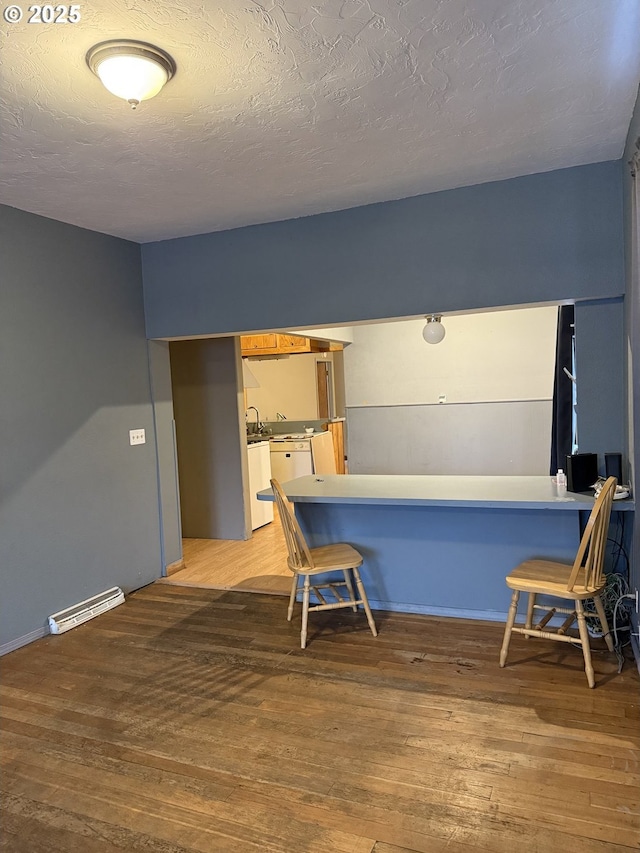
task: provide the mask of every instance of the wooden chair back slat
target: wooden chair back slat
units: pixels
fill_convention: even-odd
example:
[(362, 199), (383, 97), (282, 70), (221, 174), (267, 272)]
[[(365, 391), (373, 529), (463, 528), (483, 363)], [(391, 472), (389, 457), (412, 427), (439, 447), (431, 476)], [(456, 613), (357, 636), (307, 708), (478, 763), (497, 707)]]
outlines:
[(605, 551), (613, 497), (617, 483), (616, 477), (609, 477), (604, 484), (593, 506), (579, 546), (567, 587), (569, 591), (573, 590), (582, 571), (584, 571), (584, 582), (586, 587), (597, 587), (601, 585), (603, 577)]
[[(573, 566), (553, 560), (535, 559), (522, 561), (505, 579), (512, 593), (499, 660), (502, 668), (506, 664), (512, 633), (572, 644), (579, 642), (582, 649), (587, 680), (590, 688), (595, 687), (595, 673), (592, 660), (588, 627), (584, 603), (588, 598), (593, 601), (595, 613), (591, 615), (599, 621), (608, 651), (615, 652), (614, 645), (601, 595), (605, 589), (604, 560), (611, 511), (617, 480), (611, 476), (604, 483), (595, 501), (580, 542)], [(519, 596), (523, 592), (529, 594), (525, 625), (516, 625)], [(561, 626), (547, 630), (545, 626), (556, 613), (568, 616)], [(533, 619), (535, 611), (546, 611), (546, 615), (534, 626)], [(572, 599), (573, 609), (553, 603), (554, 597), (563, 603)], [(568, 632), (577, 619), (579, 639)], [(535, 603), (538, 595), (546, 597), (542, 603)]]
[[(372, 635), (377, 637), (377, 630), (359, 571), (364, 557), (348, 543), (334, 543), (310, 549), (288, 500), (278, 481), (273, 478), (270, 480), (288, 550), (288, 565), (293, 574), (287, 617), (291, 622), (296, 597), (301, 593), (302, 605), (301, 648), (306, 648), (309, 612), (350, 608), (356, 613), (360, 604), (364, 609)], [(311, 583), (310, 576), (319, 577), (324, 574), (340, 572), (344, 578)], [(324, 589), (332, 593), (336, 601), (328, 600), (323, 593)], [(319, 603), (311, 605), (311, 592)], [(343, 586), (349, 597), (344, 597), (339, 590)]]
[(314, 563), (309, 547), (284, 493), (276, 480), (271, 479), (271, 484), (282, 525), (289, 556), (290, 567), (294, 570), (298, 570), (302, 573), (306, 570), (314, 568)]

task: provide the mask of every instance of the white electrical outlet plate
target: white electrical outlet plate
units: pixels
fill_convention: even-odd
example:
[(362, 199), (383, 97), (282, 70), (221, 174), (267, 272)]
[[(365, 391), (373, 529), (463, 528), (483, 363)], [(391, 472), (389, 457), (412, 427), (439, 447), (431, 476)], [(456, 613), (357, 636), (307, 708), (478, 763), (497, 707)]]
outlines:
[(145, 429), (135, 429), (129, 431), (130, 445), (146, 444)]
[(439, 404), (443, 404), (446, 403), (447, 399), (446, 394), (440, 394), (438, 397), (438, 402)]

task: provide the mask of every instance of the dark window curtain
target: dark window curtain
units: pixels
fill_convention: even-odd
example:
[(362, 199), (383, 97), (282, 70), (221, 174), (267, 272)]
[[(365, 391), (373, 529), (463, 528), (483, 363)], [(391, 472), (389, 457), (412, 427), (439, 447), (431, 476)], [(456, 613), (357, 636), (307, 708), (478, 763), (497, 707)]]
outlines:
[(559, 307), (558, 315), (553, 401), (552, 436), (551, 449), (550, 472), (553, 476), (559, 468), (565, 469), (565, 456), (572, 453), (573, 391), (573, 384), (571, 379), (564, 370), (572, 371), (572, 356), (574, 325), (574, 305)]

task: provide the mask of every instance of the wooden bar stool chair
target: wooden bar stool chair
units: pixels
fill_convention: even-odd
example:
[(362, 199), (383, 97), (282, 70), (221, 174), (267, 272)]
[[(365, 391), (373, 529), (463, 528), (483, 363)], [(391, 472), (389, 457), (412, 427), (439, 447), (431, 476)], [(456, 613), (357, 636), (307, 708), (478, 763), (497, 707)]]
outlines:
[[(588, 632), (583, 604), (584, 599), (593, 599), (607, 647), (612, 652), (614, 648), (600, 595), (605, 585), (605, 576), (603, 570), (605, 550), (612, 502), (617, 480), (611, 476), (605, 483), (595, 502), (581, 540), (573, 565), (547, 560), (531, 560), (522, 563), (506, 577), (507, 586), (513, 590), (500, 657), (500, 666), (505, 667), (511, 635), (514, 631), (529, 637), (538, 637), (582, 646), (586, 674), (589, 686), (593, 688), (595, 683)], [(514, 625), (520, 592), (528, 593), (528, 606), (524, 627)], [(536, 595), (550, 596), (573, 602), (573, 608), (536, 604)], [(566, 614), (566, 619), (557, 630), (545, 630), (545, 626), (556, 613)], [(567, 635), (568, 630), (577, 618), (579, 638)], [(537, 625), (532, 624), (535, 610), (547, 611)]]
[[(372, 635), (377, 637), (377, 631), (359, 571), (364, 557), (349, 544), (339, 543), (309, 548), (282, 488), (274, 478), (270, 480), (284, 532), (288, 553), (288, 567), (294, 574), (289, 602), (287, 619), (291, 622), (295, 598), (300, 589), (303, 593), (302, 610), (301, 649), (306, 647), (308, 621), (309, 612), (347, 608), (357, 611), (359, 604), (363, 606)], [(343, 580), (311, 584), (310, 577), (336, 571), (342, 572)], [(321, 603), (315, 605), (309, 605), (311, 590)], [(328, 602), (325, 596), (328, 590), (336, 600)], [(354, 595), (354, 579), (358, 597)], [(303, 583), (299, 586), (299, 578), (303, 578)]]

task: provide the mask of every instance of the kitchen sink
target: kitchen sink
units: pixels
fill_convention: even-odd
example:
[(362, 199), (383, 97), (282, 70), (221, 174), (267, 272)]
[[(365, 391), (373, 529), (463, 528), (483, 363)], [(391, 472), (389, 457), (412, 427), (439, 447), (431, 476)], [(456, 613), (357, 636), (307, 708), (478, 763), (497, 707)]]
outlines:
[(273, 434), (247, 433), (247, 443), (255, 443), (261, 441), (267, 441), (272, 440), (281, 441), (297, 441), (311, 438), (313, 434), (299, 433), (283, 433)]

